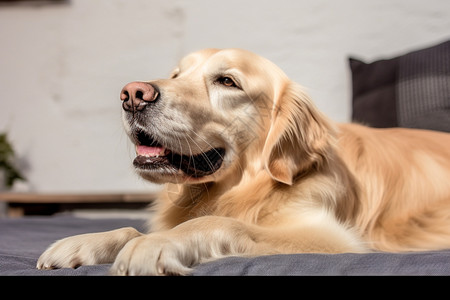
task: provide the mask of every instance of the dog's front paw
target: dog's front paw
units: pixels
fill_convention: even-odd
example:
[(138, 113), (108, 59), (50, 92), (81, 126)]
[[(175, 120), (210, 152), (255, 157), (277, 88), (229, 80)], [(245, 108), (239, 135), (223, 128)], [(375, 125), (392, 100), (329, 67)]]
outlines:
[(190, 267), (199, 262), (198, 258), (195, 254), (195, 249), (190, 248), (184, 243), (178, 240), (162, 236), (158, 234), (152, 234), (139, 237), (127, 243), (123, 249), (119, 253), (110, 271), (114, 275), (187, 275), (192, 271)]
[(97, 263), (97, 260), (95, 256), (92, 252), (91, 246), (88, 242), (87, 244), (84, 236), (72, 236), (58, 241), (51, 245), (39, 258), (37, 262), (37, 269), (44, 269), (67, 268), (76, 268), (82, 265), (89, 265)]
[(37, 269), (71, 268), (75, 268), (82, 265), (89, 265), (105, 263), (112, 263), (120, 250), (128, 241), (141, 235), (135, 228), (128, 227), (118, 229), (106, 232), (83, 234), (65, 238), (54, 243), (42, 254), (38, 260), (37, 265)]

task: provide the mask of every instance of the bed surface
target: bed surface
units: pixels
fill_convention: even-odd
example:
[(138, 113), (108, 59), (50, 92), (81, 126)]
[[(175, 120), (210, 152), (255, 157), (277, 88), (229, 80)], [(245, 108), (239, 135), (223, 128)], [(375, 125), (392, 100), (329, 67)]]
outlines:
[[(450, 250), (399, 254), (389, 253), (351, 254), (339, 254), (333, 255), (315, 254), (274, 255), (252, 258), (230, 257), (197, 266), (191, 274), (195, 276), (208, 275), (355, 275), (450, 275)], [(74, 269), (39, 270), (35, 268), (37, 260), (41, 253), (55, 240), (72, 235), (77, 234), (110, 230), (130, 225), (143, 232), (145, 227), (143, 219), (110, 218), (93, 219), (76, 217), (68, 214), (64, 215), (14, 218), (0, 219), (0, 275), (75, 276), (96, 276), (107, 275), (110, 264), (90, 266), (84, 266)]]

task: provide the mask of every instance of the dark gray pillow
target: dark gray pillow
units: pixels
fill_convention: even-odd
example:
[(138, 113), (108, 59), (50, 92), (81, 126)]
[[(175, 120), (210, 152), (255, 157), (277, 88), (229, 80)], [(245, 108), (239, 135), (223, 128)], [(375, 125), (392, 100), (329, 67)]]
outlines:
[(352, 103), (352, 121), (365, 124), (374, 127), (403, 127), (429, 129), (450, 132), (450, 40), (438, 45), (405, 54), (397, 57), (366, 63), (354, 58), (349, 58), (352, 77), (353, 96)]

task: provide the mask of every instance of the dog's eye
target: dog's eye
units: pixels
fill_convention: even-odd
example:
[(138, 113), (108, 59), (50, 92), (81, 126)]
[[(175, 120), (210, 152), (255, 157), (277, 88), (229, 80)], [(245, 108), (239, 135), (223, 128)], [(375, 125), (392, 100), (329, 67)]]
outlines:
[(227, 87), (237, 87), (236, 83), (234, 82), (232, 78), (225, 76), (217, 79), (217, 82)]

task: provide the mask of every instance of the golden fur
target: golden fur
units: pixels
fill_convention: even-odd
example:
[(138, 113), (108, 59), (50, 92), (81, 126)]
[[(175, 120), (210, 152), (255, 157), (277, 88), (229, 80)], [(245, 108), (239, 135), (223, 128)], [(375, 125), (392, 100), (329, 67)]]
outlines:
[[(179, 153), (203, 153), (213, 147), (224, 147), (226, 151), (221, 168), (215, 173), (195, 179), (181, 172), (169, 173), (137, 170), (142, 177), (155, 182), (169, 182), (155, 205), (155, 214), (151, 220), (152, 233), (142, 234), (131, 228), (66, 238), (53, 244), (39, 259), (37, 268), (72, 267), (85, 264), (114, 262), (111, 274), (187, 274), (197, 263), (232, 255), (252, 256), (279, 253), (323, 252), (328, 253), (383, 251), (410, 251), (450, 248), (450, 134), (425, 130), (403, 129), (375, 129), (356, 124), (336, 124), (319, 112), (303, 89), (291, 80), (274, 64), (255, 54), (239, 49), (207, 49), (186, 56), (169, 79), (150, 81), (162, 91), (158, 112), (153, 112), (151, 122), (144, 118), (136, 125), (136, 115), (124, 113), (125, 128), (130, 136), (139, 128), (152, 131), (166, 147)], [(233, 79), (235, 86), (223, 85), (225, 77)]]

